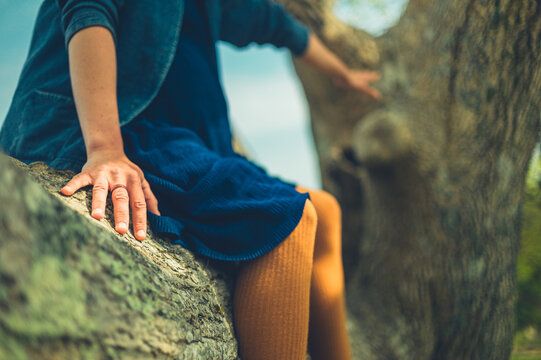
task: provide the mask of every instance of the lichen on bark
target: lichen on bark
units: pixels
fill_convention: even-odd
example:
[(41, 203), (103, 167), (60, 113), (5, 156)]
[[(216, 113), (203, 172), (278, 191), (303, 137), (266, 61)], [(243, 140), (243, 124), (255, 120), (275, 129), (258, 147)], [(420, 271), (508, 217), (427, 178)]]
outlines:
[[(97, 359), (161, 358), (166, 359), (237, 359), (237, 345), (231, 319), (230, 294), (232, 269), (197, 258), (184, 249), (150, 235), (144, 242), (138, 242), (131, 234), (119, 235), (113, 231), (110, 203), (104, 220), (98, 221), (89, 216), (90, 190), (84, 189), (68, 199), (58, 192), (73, 174), (48, 168), (44, 163), (35, 163), (27, 166), (0, 153), (0, 201), (3, 205), (0, 212), (0, 359)], [(39, 181), (39, 186), (29, 174)]]

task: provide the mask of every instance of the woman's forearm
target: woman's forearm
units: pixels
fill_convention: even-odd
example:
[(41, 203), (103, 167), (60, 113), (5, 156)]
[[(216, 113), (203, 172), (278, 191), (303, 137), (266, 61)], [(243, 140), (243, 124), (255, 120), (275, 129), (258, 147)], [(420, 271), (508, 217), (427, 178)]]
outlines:
[(116, 92), (116, 54), (114, 41), (112, 35), (106, 28), (96, 26), (86, 28), (76, 33), (72, 38), (68, 45), (70, 73), (74, 99), (88, 157), (95, 152), (103, 152), (123, 154), (123, 146), (119, 122)]
[(379, 72), (355, 69), (351, 69), (322, 43), (315, 34), (311, 33), (309, 39), (308, 47), (304, 54), (300, 56), (300, 59), (334, 80), (336, 85), (347, 88), (361, 91), (377, 100), (381, 99), (381, 93), (371, 85), (380, 78)]
[(345, 63), (341, 60), (323, 44), (315, 34), (311, 32), (309, 39), (308, 47), (305, 52), (300, 58), (302, 60), (318, 70), (322, 73), (336, 79), (341, 79), (345, 80), (348, 75), (349, 69)]
[(87, 153), (87, 160), (80, 173), (74, 176), (61, 190), (64, 195), (71, 195), (84, 186), (93, 185), (92, 200), (92, 216), (97, 219), (103, 219), (105, 212), (107, 195), (110, 189), (113, 203), (116, 230), (123, 234), (128, 231), (130, 220), (130, 208), (133, 221), (133, 233), (138, 240), (145, 239), (147, 209), (159, 215), (157, 200), (144, 177), (143, 171), (128, 159), (124, 153), (119, 121), (116, 93), (116, 54), (114, 40), (108, 29), (96, 26), (86, 28), (76, 33), (68, 44), (70, 73), (74, 98)]

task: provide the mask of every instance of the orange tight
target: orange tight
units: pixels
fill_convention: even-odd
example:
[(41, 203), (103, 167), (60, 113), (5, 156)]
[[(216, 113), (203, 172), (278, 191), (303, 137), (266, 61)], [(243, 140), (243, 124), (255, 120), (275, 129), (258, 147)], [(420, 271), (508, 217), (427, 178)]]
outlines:
[(310, 353), (313, 360), (326, 359), (341, 360), (351, 358), (345, 323), (344, 281), (341, 254), (341, 213), (339, 205), (332, 195), (323, 191), (314, 191), (296, 187), (300, 192), (309, 192), (312, 200), (306, 202), (302, 218), (298, 225), (286, 239), (270, 252), (256, 259), (243, 263), (238, 275), (234, 301), (234, 311), (235, 323), (242, 360), (259, 359), (304, 360), (308, 343)]

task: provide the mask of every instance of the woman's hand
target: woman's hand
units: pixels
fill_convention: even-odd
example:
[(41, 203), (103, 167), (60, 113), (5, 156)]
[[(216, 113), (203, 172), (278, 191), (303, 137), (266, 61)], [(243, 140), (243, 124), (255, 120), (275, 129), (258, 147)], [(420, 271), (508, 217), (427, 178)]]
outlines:
[(354, 69), (355, 70), (349, 70), (342, 76), (338, 76), (334, 78), (335, 84), (340, 87), (349, 89), (362, 91), (370, 96), (376, 100), (381, 100), (381, 93), (371, 85), (380, 79), (380, 75), (379, 72)]
[(305, 53), (300, 56), (300, 59), (313, 67), (322, 73), (331, 77), (334, 81), (336, 85), (342, 87), (354, 90), (362, 91), (376, 100), (381, 100), (381, 93), (373, 87), (372, 83), (376, 82), (380, 77), (379, 72), (354, 69), (350, 69), (346, 64), (324, 45), (314, 33), (310, 33), (308, 45)]
[(115, 230), (122, 234), (128, 232), (129, 218), (129, 211), (131, 207), (133, 223), (133, 231), (136, 239), (142, 241), (146, 234), (147, 218), (146, 209), (159, 216), (158, 202), (143, 174), (140, 168), (129, 160), (123, 152), (93, 152), (89, 157), (81, 172), (73, 177), (61, 190), (62, 194), (70, 196), (83, 186), (93, 185), (92, 206), (92, 217), (99, 220), (104, 218), (107, 194), (111, 190), (114, 210)]
[(98, 220), (104, 218), (107, 193), (111, 190), (114, 209), (115, 228), (121, 235), (128, 231), (131, 207), (134, 234), (137, 240), (144, 240), (146, 232), (147, 209), (160, 216), (157, 200), (153, 194), (140, 168), (130, 161), (124, 154), (118, 112), (116, 92), (116, 52), (113, 37), (109, 30), (100, 26), (91, 26), (78, 31), (71, 39), (68, 46), (71, 83), (78, 116), (86, 148), (87, 161), (81, 172), (72, 178), (61, 191), (65, 195), (71, 195), (80, 188), (89, 185), (93, 185), (92, 206), (92, 216)]

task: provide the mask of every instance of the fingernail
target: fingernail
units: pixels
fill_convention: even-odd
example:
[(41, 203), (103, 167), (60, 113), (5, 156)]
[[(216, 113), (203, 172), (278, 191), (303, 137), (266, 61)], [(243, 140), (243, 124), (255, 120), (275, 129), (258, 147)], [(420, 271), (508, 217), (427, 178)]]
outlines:
[(102, 216), (103, 214), (103, 210), (101, 209), (94, 209), (92, 213), (93, 216)]
[(119, 231), (123, 231), (127, 230), (127, 224), (122, 222), (121, 222), (117, 224), (117, 230)]
[(142, 238), (144, 238), (146, 234), (145, 231), (141, 230), (140, 229), (137, 233), (137, 237)]

